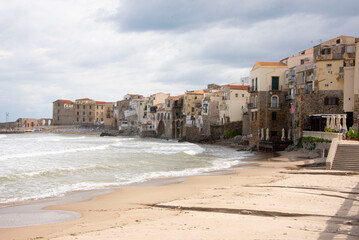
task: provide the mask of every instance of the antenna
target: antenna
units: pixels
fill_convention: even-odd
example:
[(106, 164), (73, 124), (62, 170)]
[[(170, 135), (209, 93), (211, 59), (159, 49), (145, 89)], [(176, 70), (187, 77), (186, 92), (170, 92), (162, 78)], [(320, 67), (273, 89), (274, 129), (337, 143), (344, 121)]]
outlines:
[(6, 113), (6, 122), (9, 122), (9, 114), (11, 113), (7, 112)]

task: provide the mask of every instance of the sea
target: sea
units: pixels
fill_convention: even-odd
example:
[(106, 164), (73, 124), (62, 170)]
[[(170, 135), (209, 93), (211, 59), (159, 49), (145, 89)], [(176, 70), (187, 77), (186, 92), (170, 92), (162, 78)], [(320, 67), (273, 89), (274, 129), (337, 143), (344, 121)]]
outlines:
[(0, 204), (5, 204), (56, 197), (61, 197), (70, 192), (111, 188), (149, 181), (154, 179), (191, 176), (229, 168), (244, 162), (252, 154), (244, 152), (239, 152), (234, 149), (213, 145), (201, 145), (185, 142), (180, 142), (173, 140), (167, 140), (132, 137), (103, 137), (92, 135), (80, 135), (41, 133), (31, 133), (27, 134), (0, 134)]

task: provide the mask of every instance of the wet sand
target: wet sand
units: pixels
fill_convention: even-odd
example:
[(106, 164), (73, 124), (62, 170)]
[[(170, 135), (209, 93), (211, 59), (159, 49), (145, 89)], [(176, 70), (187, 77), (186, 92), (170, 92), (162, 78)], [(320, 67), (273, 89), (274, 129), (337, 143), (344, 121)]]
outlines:
[(216, 239), (334, 239), (338, 238), (359, 239), (359, 175), (318, 169), (303, 169), (296, 166), (320, 162), (320, 159), (305, 160), (310, 156), (300, 152), (291, 152), (283, 155), (257, 162), (258, 167), (252, 165), (248, 168), (235, 170), (226, 174), (218, 173), (211, 175), (191, 177), (186, 181), (173, 180), (170, 185), (153, 186), (147, 185), (117, 189), (114, 192), (98, 196), (91, 200), (45, 207), (51, 210), (62, 210), (80, 213), (82, 217), (64, 222), (37, 226), (0, 229), (0, 239), (54, 239), (58, 240), (73, 239)]

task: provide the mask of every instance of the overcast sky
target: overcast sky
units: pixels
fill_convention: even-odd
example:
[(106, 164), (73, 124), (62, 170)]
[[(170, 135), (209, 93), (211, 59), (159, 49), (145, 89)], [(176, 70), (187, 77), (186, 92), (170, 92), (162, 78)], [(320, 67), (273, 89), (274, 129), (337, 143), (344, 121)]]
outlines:
[(146, 96), (156, 92), (168, 92), (172, 95), (180, 94), (186, 91), (205, 88), (208, 83), (224, 84), (239, 81), (240, 77), (248, 76), (251, 68), (257, 60), (268, 61), (278, 61), (288, 56), (340, 35), (359, 36), (359, 0), (303, 0), (299, 1), (277, 0), (148, 0), (13, 0), (0, 2), (0, 122), (6, 121), (5, 113), (9, 111), (11, 122), (20, 117), (35, 118), (52, 117), (52, 102), (58, 99), (75, 99), (87, 97), (101, 101), (120, 101), (126, 93), (138, 93)]

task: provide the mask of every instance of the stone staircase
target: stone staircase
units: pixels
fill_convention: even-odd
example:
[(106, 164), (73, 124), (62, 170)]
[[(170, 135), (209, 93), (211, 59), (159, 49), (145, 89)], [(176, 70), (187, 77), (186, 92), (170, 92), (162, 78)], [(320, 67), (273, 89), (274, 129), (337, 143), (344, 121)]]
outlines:
[(359, 144), (338, 144), (337, 150), (335, 156), (332, 167), (333, 170), (357, 171), (359, 171)]

